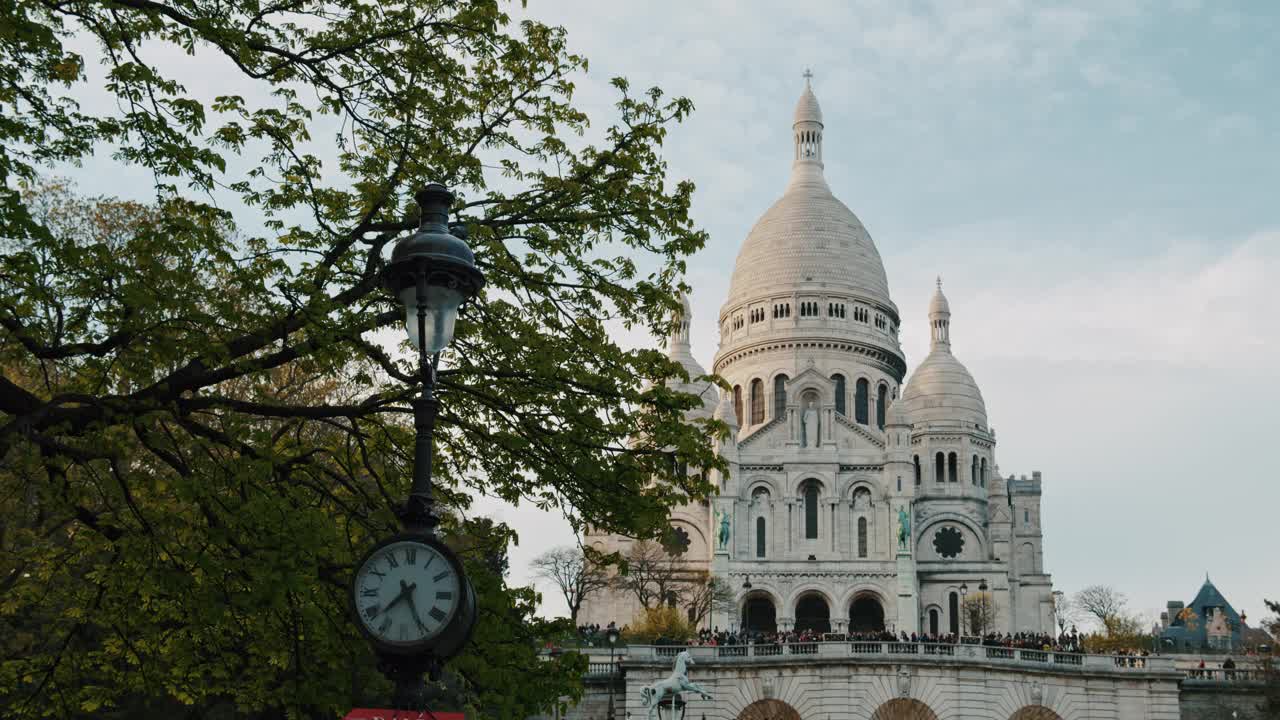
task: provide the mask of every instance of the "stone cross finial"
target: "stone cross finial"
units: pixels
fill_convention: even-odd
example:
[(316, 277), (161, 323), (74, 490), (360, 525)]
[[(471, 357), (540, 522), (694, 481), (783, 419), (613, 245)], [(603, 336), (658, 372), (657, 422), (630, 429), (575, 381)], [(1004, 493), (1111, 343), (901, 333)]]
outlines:
[(806, 68), (802, 75), (806, 82), (806, 86), (808, 86), (813, 75), (813, 74), (809, 68)]
[(938, 290), (941, 290), (941, 279), (940, 275), (938, 275), (936, 281), (936, 285)]

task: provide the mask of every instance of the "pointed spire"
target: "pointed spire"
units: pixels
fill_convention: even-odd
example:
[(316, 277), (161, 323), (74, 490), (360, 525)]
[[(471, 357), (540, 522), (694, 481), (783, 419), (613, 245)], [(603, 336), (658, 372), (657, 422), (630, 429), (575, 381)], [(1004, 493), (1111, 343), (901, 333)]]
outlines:
[(936, 289), (929, 306), (929, 318), (931, 329), (931, 349), (949, 350), (949, 321), (951, 313), (949, 308), (949, 304), (942, 290), (942, 282), (939, 274), (936, 283)]
[(681, 292), (679, 296), (681, 303), (681, 310), (674, 314), (672, 328), (668, 337), (668, 357), (675, 359), (680, 359), (691, 354), (690, 337), (690, 325), (692, 314), (692, 308), (687, 296)]
[(807, 68), (804, 73), (805, 86), (796, 104), (793, 119), (794, 162), (790, 187), (802, 184), (816, 184), (827, 187), (822, 172), (823, 122), (821, 109), (811, 84), (813, 73)]

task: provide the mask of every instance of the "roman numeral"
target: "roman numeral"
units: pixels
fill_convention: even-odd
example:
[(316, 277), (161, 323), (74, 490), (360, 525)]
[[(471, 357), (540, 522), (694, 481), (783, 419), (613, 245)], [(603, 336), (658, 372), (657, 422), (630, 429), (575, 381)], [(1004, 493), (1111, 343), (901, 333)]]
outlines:
[(423, 567), (424, 571), (429, 567), (434, 560), (436, 556), (434, 554), (429, 556), (426, 562)]
[(435, 594), (437, 599), (446, 600), (452, 599), (452, 591), (439, 591)]
[(385, 636), (389, 630), (392, 624), (392, 621), (390, 617), (386, 617), (378, 627), (378, 634)]
[(404, 641), (408, 640), (408, 628), (407, 624), (402, 623), (398, 625), (398, 630), (399, 640)]
[(378, 590), (374, 588), (361, 588), (361, 597), (378, 597)]
[(377, 616), (380, 610), (380, 605), (376, 604), (367, 606), (364, 610), (364, 614), (371, 620)]
[(446, 617), (446, 613), (438, 607), (433, 607), (431, 611), (429, 612), (429, 616), (433, 618), (438, 622), (443, 622)]
[(406, 549), (405, 554), (406, 560), (406, 564), (411, 565), (416, 565), (416, 555), (417, 549), (412, 547)]
[(375, 569), (370, 568), (369, 574), (374, 575), (380, 578), (385, 578), (385, 573), (380, 572)]
[(390, 552), (385, 556), (390, 568), (393, 569), (400, 567), (398, 563), (394, 557), (394, 552)]
[(449, 570), (445, 570), (434, 576), (433, 581), (438, 582), (442, 581), (444, 578), (448, 577), (450, 573)]

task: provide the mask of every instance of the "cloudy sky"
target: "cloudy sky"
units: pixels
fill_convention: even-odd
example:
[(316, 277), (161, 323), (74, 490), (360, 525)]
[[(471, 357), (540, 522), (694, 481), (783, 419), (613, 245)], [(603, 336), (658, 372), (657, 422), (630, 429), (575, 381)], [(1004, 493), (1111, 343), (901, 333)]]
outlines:
[[(666, 143), (672, 176), (696, 182), (695, 217), (712, 238), (691, 264), (694, 353), (708, 368), (717, 346), (716, 318), (740, 243), (755, 220), (783, 190), (791, 159), (790, 117), (807, 66), (824, 111), (826, 176), (835, 193), (859, 215), (883, 254), (910, 366), (923, 357), (928, 344), (924, 312), (936, 274), (943, 277), (953, 311), (953, 350), (979, 380), (998, 439), (997, 458), (1003, 474), (1044, 472), (1045, 561), (1058, 588), (1070, 593), (1092, 582), (1113, 585), (1129, 594), (1133, 609), (1154, 616), (1169, 598), (1190, 601), (1208, 571), (1234, 606), (1261, 618), (1263, 597), (1280, 599), (1273, 521), (1280, 506), (1280, 290), (1272, 286), (1280, 275), (1280, 78), (1280, 4), (1111, 0), (1053, 5), (1027, 1), (778, 3), (753, 0), (529, 0), (528, 14), (568, 29), (572, 46), (592, 61), (575, 98), (602, 130), (613, 119), (613, 75), (694, 99), (697, 111)], [(479, 508), (511, 522), (524, 536), (512, 553), (513, 580), (527, 582), (527, 561), (549, 546), (573, 541), (563, 521), (537, 511), (482, 502)], [(148, 176), (99, 158), (68, 172), (88, 193), (148, 192)], [(160, 50), (180, 78), (211, 93), (239, 90), (215, 62)], [(563, 600), (543, 584), (547, 615), (564, 612)], [(91, 107), (108, 99), (96, 91), (82, 98)]]
[[(1262, 3), (1122, 2), (1042, 4), (1017, 0), (978, 3), (818, 2), (791, 5), (740, 1), (563, 2), (530, 0), (529, 14), (567, 28), (574, 47), (592, 60), (577, 99), (597, 118), (608, 119), (612, 75), (693, 98), (697, 111), (666, 145), (673, 175), (697, 182), (695, 216), (712, 238), (691, 264), (694, 353), (708, 368), (718, 343), (715, 321), (739, 245), (755, 220), (783, 190), (791, 157), (789, 122), (807, 66), (824, 112), (826, 175), (834, 191), (865, 223), (884, 257), (910, 366), (928, 349), (924, 311), (935, 276), (941, 273), (953, 308), (953, 347), (982, 387), (998, 438), (997, 458), (1003, 474), (1044, 473), (1045, 562), (1058, 588), (1070, 593), (1089, 583), (1110, 583), (1129, 595), (1133, 609), (1154, 616), (1169, 599), (1190, 600), (1208, 572), (1235, 607), (1261, 618), (1263, 597), (1280, 598), (1273, 522), (1280, 505), (1280, 288), (1280, 120), (1279, 6)], [(516, 580), (530, 556), (571, 536), (561, 523), (535, 511), (487, 506), (525, 534), (512, 556)], [(547, 613), (562, 612), (564, 604), (544, 585)]]

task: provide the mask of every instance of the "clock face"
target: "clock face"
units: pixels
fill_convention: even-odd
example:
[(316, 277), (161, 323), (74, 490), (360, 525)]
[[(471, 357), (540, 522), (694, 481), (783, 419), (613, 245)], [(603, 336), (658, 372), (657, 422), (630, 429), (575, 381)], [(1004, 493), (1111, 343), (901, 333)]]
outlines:
[(411, 540), (402, 540), (389, 543), (375, 550), (358, 570), (353, 587), (355, 607), (359, 620), (371, 636), (388, 645), (412, 646), (432, 640), (445, 629), (456, 613), (460, 597), (460, 580), (450, 559), (427, 543)]

